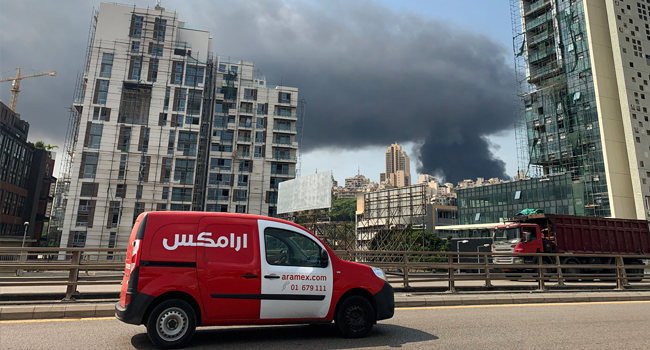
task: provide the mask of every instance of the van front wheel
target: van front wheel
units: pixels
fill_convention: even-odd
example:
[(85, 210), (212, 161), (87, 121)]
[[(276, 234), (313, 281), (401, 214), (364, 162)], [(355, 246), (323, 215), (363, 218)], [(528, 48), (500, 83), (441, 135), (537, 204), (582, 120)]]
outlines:
[(196, 326), (196, 316), (192, 307), (185, 301), (178, 299), (171, 299), (163, 302), (154, 308), (149, 317), (146, 326), (149, 338), (157, 347), (168, 349), (181, 347), (188, 343), (194, 333)]
[(366, 298), (356, 295), (347, 298), (342, 302), (335, 317), (336, 325), (337, 329), (347, 338), (361, 338), (367, 336), (371, 330), (375, 322), (375, 312), (371, 303)]

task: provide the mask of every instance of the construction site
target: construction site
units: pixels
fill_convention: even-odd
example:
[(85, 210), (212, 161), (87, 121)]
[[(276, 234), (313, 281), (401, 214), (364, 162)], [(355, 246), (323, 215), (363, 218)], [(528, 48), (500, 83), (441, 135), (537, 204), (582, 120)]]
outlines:
[(520, 171), (525, 171), (528, 177), (538, 177), (570, 173), (574, 195), (583, 197), (584, 205), (577, 205), (575, 215), (583, 215), (605, 217), (610, 215), (610, 208), (594, 88), (582, 1), (545, 1), (511, 0), (512, 22), (515, 56), (515, 63), (518, 91), (515, 101), (515, 129), (518, 153), (518, 166)]
[(61, 174), (55, 196), (55, 214), (50, 227), (62, 247), (124, 247), (136, 218), (144, 211), (166, 210), (236, 212), (276, 216), (277, 186), (283, 181), (294, 178), (299, 170), (299, 149), (306, 102), (298, 99), (298, 88), (270, 85), (253, 63), (213, 54), (212, 37), (207, 29), (195, 28), (180, 20), (178, 15), (159, 6), (149, 9), (102, 3), (100, 9), (92, 12), (84, 70), (78, 76), (67, 130)]

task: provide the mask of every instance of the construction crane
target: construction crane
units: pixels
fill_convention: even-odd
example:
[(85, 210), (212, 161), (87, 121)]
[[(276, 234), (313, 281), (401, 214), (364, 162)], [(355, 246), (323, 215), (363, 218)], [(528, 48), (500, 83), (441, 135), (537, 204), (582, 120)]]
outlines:
[(0, 82), (12, 81), (12, 87), (11, 91), (12, 93), (9, 107), (14, 113), (17, 103), (17, 98), (20, 91), (19, 86), (20, 88), (20, 81), (24, 79), (39, 77), (44, 76), (56, 76), (57, 74), (56, 70), (51, 71), (46, 73), (42, 73), (24, 76), (20, 76), (21, 68), (16, 68), (17, 72), (16, 77), (12, 78), (4, 78), (0, 79)]

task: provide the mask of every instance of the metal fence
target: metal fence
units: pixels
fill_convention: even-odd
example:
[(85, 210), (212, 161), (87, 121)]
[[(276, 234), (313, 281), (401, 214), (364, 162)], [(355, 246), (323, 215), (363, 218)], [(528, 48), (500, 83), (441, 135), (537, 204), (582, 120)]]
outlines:
[[(550, 284), (563, 285), (567, 282), (581, 281), (585, 282), (597, 280), (614, 285), (618, 290), (640, 287), (650, 288), (650, 268), (647, 264), (650, 259), (650, 255), (540, 254), (483, 253), (392, 251), (364, 251), (336, 250), (336, 255), (343, 259), (382, 268), (386, 271), (389, 281), (392, 285), (416, 290), (434, 282), (443, 282), (449, 292), (456, 292), (456, 284), (468, 281), (482, 281), (485, 287), (499, 288), (492, 285), (492, 281), (507, 280), (520, 280), (535, 281), (538, 290), (546, 290)], [(121, 283), (126, 251), (106, 248), (0, 248), (0, 256), (13, 256), (18, 258), (11, 260), (0, 260), (0, 271), (15, 271), (18, 276), (24, 271), (67, 271), (67, 278), (5, 278), (0, 281), (0, 288), (14, 286), (67, 286), (65, 299), (70, 299), (76, 294), (78, 285), (113, 285)], [(567, 262), (569, 258), (590, 260), (608, 258), (613, 264), (582, 264), (578, 265)], [(497, 264), (493, 263), (495, 257), (514, 257), (535, 261), (531, 263), (519, 263)], [(80, 271), (105, 271), (118, 273), (100, 278), (93, 276), (84, 276)]]

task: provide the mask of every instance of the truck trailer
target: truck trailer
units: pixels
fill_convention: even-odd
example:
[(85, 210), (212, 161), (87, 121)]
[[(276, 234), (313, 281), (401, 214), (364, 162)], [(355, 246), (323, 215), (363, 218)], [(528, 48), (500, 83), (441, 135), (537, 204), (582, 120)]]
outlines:
[[(514, 256), (494, 256), (494, 264), (538, 264), (537, 257), (518, 257), (515, 253), (557, 253), (566, 254), (560, 261), (562, 265), (576, 265), (575, 268), (563, 269), (564, 272), (574, 275), (587, 272), (591, 274), (606, 273), (613, 273), (613, 269), (591, 269), (583, 271), (579, 266), (585, 264), (608, 265), (616, 265), (615, 258), (606, 255), (650, 255), (650, 230), (647, 221), (609, 218), (602, 218), (552, 214), (533, 214), (529, 215), (518, 215), (506, 222), (493, 227), (493, 253), (514, 253)], [(644, 264), (641, 258), (625, 258), (623, 264), (640, 265)], [(643, 275), (644, 269), (626, 269), (628, 274)], [(604, 256), (585, 257), (574, 256), (573, 255), (591, 254)], [(542, 263), (556, 264), (552, 257)]]

